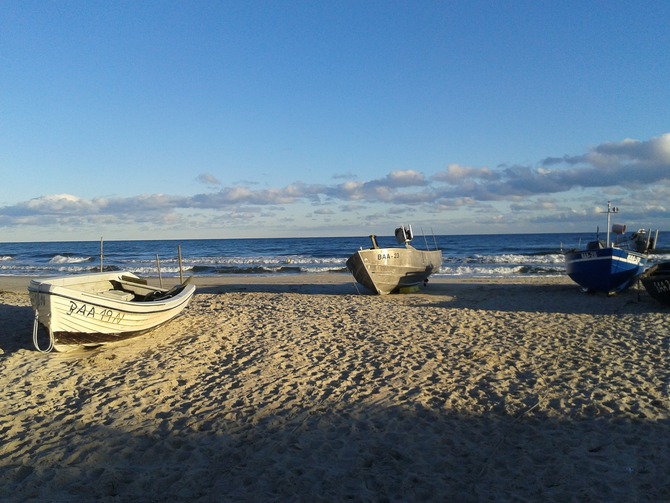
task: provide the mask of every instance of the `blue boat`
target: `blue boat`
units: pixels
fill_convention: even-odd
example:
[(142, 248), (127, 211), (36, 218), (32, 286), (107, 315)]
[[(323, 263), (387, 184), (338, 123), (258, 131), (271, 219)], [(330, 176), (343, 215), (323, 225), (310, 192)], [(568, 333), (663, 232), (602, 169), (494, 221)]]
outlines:
[(612, 231), (618, 237), (615, 243), (610, 243), (610, 215), (618, 212), (618, 208), (614, 207), (608, 201), (607, 218), (607, 238), (605, 243), (597, 236), (595, 241), (589, 243), (585, 249), (579, 250), (572, 250), (565, 253), (566, 270), (569, 277), (588, 292), (602, 292), (608, 294), (614, 294), (622, 291), (629, 287), (642, 272), (647, 261), (647, 253), (654, 249), (656, 239), (651, 239), (651, 231), (639, 230), (629, 239), (624, 237), (626, 229), (625, 225), (614, 224)]

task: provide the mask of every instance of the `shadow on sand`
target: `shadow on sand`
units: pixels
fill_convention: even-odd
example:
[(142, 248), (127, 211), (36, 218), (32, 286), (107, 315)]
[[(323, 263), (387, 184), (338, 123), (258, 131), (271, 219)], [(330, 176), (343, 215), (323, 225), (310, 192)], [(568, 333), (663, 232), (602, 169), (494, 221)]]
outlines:
[(348, 410), (304, 410), (296, 414), (225, 420), (228, 411), (222, 410), (212, 417), (188, 416), (188, 410), (173, 410), (181, 419), (175, 421), (167, 410), (162, 421), (149, 428), (151, 433), (132, 433), (76, 419), (85, 403), (70, 402), (53, 421), (58, 434), (44, 436), (36, 453), (23, 463), (0, 461), (0, 496), (5, 501), (298, 501), (667, 501), (670, 497), (669, 422), (632, 422), (614, 417), (566, 421), (534, 414), (516, 418), (492, 413), (484, 417), (461, 416), (424, 409), (359, 407)]
[[(632, 288), (616, 295), (610, 296), (598, 293), (584, 293), (577, 285), (567, 284), (531, 284), (459, 283), (453, 284), (435, 283), (423, 290), (426, 294), (426, 299), (435, 299), (430, 304), (455, 309), (464, 308), (490, 311), (604, 315), (654, 313), (668, 311), (665, 307), (649, 296), (644, 289)], [(446, 295), (448, 299), (439, 299)]]
[(585, 293), (575, 284), (533, 284), (434, 282), (429, 282), (428, 286), (420, 288), (418, 293), (378, 296), (353, 282), (329, 283), (283, 283), (274, 281), (264, 282), (198, 286), (196, 294), (257, 293), (282, 293), (320, 295), (362, 295), (390, 302), (411, 302), (415, 305), (423, 302), (427, 305), (455, 309), (470, 309), (509, 312), (532, 312), (574, 314), (629, 314), (663, 312), (668, 309), (649, 296), (642, 287), (635, 287), (614, 296)]
[(32, 336), (34, 317), (34, 313), (31, 307), (17, 306), (9, 305), (0, 303), (0, 359), (7, 357), (16, 352), (23, 349), (34, 349), (32, 340)]

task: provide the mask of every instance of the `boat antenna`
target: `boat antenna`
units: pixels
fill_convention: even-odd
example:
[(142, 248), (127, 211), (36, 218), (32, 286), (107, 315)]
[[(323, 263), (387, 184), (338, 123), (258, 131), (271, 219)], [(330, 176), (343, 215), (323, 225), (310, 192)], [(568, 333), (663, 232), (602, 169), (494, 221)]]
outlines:
[(437, 244), (435, 234), (433, 229), (431, 226), (431, 231), (435, 247), (436, 251), (438, 249), (438, 245)]
[(429, 248), (425, 234), (423, 227), (421, 227), (421, 231), (423, 236), (425, 245), (427, 250), (429, 250)]
[(103, 237), (101, 237), (100, 242), (100, 272), (103, 272)]

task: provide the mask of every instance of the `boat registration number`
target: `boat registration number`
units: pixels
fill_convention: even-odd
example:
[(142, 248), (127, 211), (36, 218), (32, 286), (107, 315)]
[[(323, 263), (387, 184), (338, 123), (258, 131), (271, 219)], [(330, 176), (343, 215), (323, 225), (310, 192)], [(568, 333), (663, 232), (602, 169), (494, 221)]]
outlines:
[(379, 253), (378, 256), (378, 260), (380, 260), (397, 259), (401, 257), (399, 252), (396, 252), (392, 253)]
[(70, 300), (69, 310), (66, 314), (69, 316), (79, 316), (97, 319), (104, 322), (118, 324), (123, 320), (125, 313), (115, 311), (107, 308), (99, 308), (96, 311), (96, 306), (89, 306), (86, 304), (80, 304)]
[(597, 258), (597, 253), (595, 252), (581, 252), (581, 257), (582, 259), (586, 259)]
[(654, 286), (657, 292), (662, 293), (669, 292), (670, 290), (670, 281), (666, 280), (658, 280), (660, 281), (655, 281), (652, 283)]

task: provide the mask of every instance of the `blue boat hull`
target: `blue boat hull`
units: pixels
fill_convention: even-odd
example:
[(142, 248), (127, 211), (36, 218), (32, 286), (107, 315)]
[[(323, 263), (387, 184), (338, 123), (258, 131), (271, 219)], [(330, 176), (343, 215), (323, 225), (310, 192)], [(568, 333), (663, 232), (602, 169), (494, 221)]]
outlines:
[(586, 290), (608, 293), (614, 293), (622, 291), (631, 285), (634, 279), (642, 273), (646, 260), (646, 255), (613, 247), (599, 249), (571, 251), (565, 254), (566, 270), (569, 277)]

